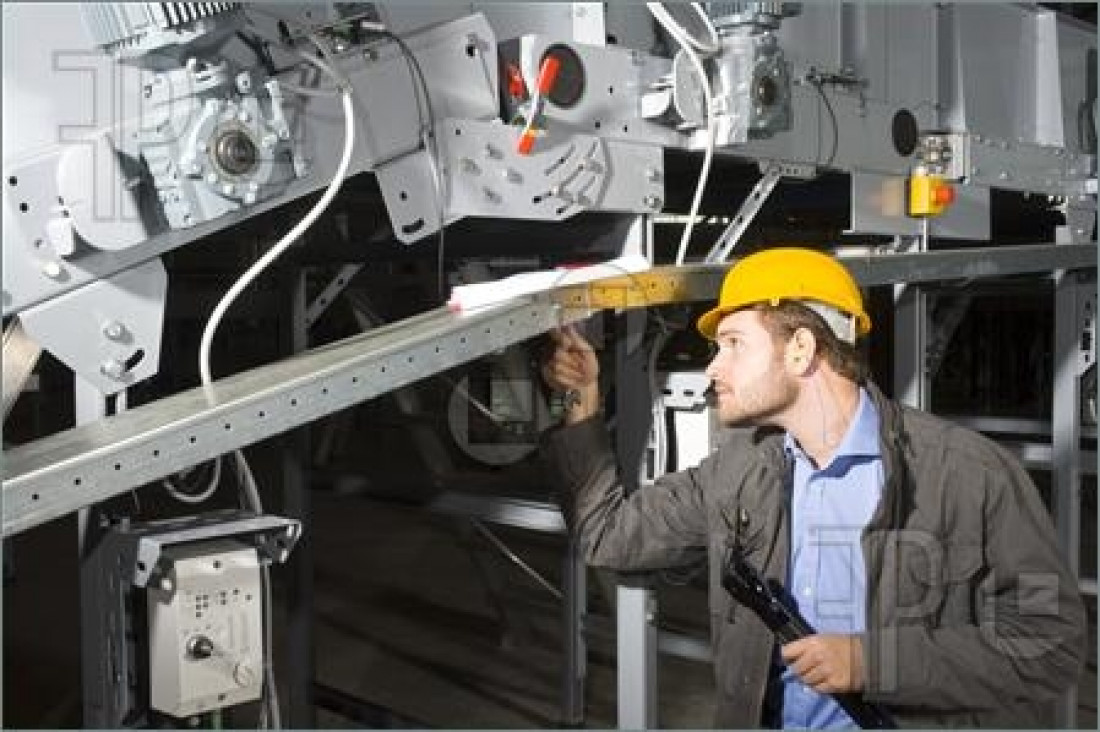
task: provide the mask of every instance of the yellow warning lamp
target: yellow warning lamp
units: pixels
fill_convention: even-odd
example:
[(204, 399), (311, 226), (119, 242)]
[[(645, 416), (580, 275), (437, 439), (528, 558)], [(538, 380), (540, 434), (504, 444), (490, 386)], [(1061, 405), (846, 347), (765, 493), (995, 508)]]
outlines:
[(908, 215), (914, 217), (924, 217), (940, 215), (943, 211), (955, 201), (956, 194), (952, 185), (939, 176), (916, 171), (910, 176), (908, 184)]

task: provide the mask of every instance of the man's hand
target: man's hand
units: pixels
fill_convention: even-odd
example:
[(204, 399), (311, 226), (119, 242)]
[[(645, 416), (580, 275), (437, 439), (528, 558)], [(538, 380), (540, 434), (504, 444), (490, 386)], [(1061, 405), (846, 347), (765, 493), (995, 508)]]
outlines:
[(598, 412), (600, 404), (598, 385), (599, 364), (592, 347), (571, 325), (560, 329), (551, 330), (550, 335), (556, 346), (542, 367), (542, 375), (549, 386), (555, 391), (574, 394), (576, 398), (567, 404), (564, 421), (567, 425), (585, 420)]
[(845, 635), (816, 634), (786, 644), (781, 647), (782, 658), (801, 679), (817, 693), (830, 694), (862, 691), (863, 685), (862, 643), (859, 636)]

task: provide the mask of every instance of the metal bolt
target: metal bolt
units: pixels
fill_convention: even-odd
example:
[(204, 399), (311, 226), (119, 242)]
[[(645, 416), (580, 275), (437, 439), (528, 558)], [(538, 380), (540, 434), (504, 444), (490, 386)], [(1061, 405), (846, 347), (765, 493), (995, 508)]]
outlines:
[(234, 184), (230, 183), (224, 183), (221, 189), (223, 193), (228, 196), (235, 194), (236, 188)]
[(486, 186), (483, 190), (483, 194), (486, 200), (490, 203), (496, 204), (500, 203), (501, 199), (500, 195), (491, 189)]
[(603, 167), (599, 161), (589, 158), (582, 160), (580, 164), (581, 169), (595, 174), (599, 174), (603, 171)]
[(160, 589), (165, 592), (171, 592), (173, 589), (173, 584), (171, 579), (167, 576), (160, 579), (159, 585)]
[(244, 124), (246, 124), (250, 122), (252, 118), (247, 110), (241, 110), (237, 116), (238, 121)]
[(583, 194), (579, 194), (576, 199), (577, 206), (578, 205), (586, 208), (592, 205), (592, 200)]
[(107, 377), (114, 380), (122, 380), (126, 375), (127, 371), (125, 365), (120, 361), (116, 359), (112, 359), (101, 364), (100, 370)]
[(460, 162), (461, 170), (465, 173), (473, 175), (476, 175), (480, 173), (480, 168), (471, 158), (462, 158)]
[(496, 159), (501, 157), (500, 151), (496, 149), (493, 145), (487, 143), (484, 148), (484, 153), (487, 158), (492, 159)]
[(212, 171), (206, 175), (205, 180), (207, 183), (213, 185), (217, 183), (218, 179), (217, 174)]
[(1008, 171), (1003, 171), (1003, 170), (999, 173), (998, 178), (1001, 180), (1009, 180), (1011, 177)]
[(550, 190), (550, 194), (566, 203), (572, 203), (574, 199), (573, 195), (560, 184), (553, 186)]
[(265, 149), (270, 150), (274, 148), (278, 142), (278, 138), (275, 134), (267, 133), (261, 139), (261, 146)]
[(647, 168), (645, 172), (645, 176), (648, 181), (653, 182), (659, 182), (661, 179), (661, 173), (658, 169), (652, 168)]
[(59, 263), (51, 260), (44, 263), (43, 262), (42, 269), (43, 274), (52, 279), (56, 280), (61, 278), (63, 274), (63, 269)]
[(126, 330), (124, 326), (118, 321), (108, 321), (103, 327), (102, 331), (104, 336), (111, 340), (120, 340), (124, 337)]
[(514, 183), (518, 183), (522, 181), (522, 177), (519, 172), (510, 168), (508, 168), (501, 172), (504, 178), (504, 179), (510, 182)]
[(648, 195), (643, 199), (643, 203), (649, 208), (657, 210), (661, 208), (663, 204), (663, 202), (661, 198), (655, 195)]

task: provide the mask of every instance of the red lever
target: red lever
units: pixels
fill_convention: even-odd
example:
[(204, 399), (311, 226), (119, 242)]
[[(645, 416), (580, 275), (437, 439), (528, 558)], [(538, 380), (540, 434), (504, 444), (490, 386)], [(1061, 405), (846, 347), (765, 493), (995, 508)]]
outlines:
[(543, 60), (537, 81), (537, 87), (541, 95), (545, 95), (549, 93), (553, 85), (561, 66), (561, 61), (553, 55), (549, 55)]

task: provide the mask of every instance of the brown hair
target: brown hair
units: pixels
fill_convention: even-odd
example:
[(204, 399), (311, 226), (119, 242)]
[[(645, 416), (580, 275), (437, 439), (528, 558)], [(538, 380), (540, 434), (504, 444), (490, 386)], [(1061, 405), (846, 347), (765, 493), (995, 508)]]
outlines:
[(795, 301), (784, 300), (777, 304), (761, 303), (751, 308), (760, 313), (763, 324), (778, 345), (784, 345), (801, 328), (806, 328), (813, 334), (817, 345), (817, 352), (836, 373), (860, 384), (868, 377), (868, 367), (863, 349), (838, 338), (822, 317), (814, 311)]

